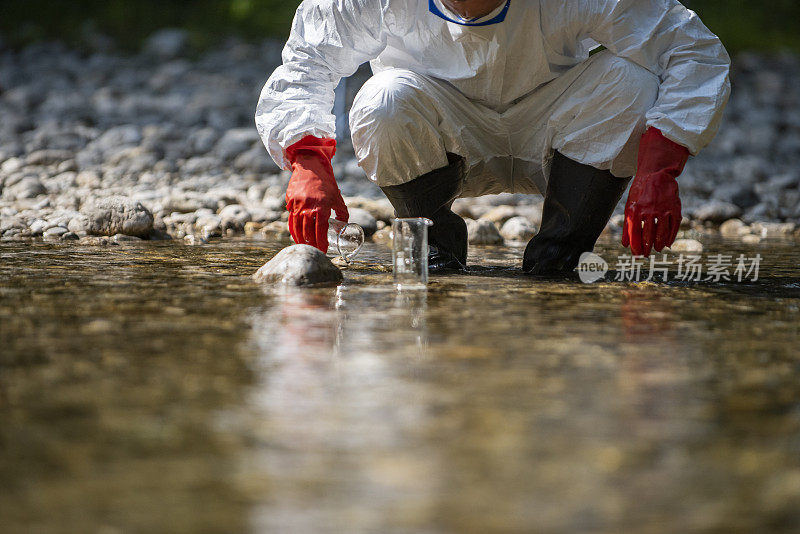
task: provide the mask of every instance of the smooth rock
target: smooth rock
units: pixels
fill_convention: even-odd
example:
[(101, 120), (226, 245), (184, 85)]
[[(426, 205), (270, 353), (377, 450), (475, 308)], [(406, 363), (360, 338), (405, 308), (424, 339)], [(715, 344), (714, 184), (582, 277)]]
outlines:
[(475, 245), (495, 245), (503, 243), (503, 238), (496, 227), (492, 222), (485, 220), (467, 220), (468, 242)]
[(713, 223), (721, 223), (729, 219), (735, 218), (741, 215), (742, 211), (739, 207), (732, 203), (720, 201), (711, 201), (701, 206), (695, 211), (694, 216), (701, 221), (707, 221)]
[(341, 270), (333, 264), (329, 258), (322, 252), (314, 247), (302, 244), (289, 246), (281, 251), (273, 258), (259, 269), (253, 276), (255, 282), (279, 284), (291, 286), (309, 286), (338, 285), (344, 279)]
[(725, 237), (739, 237), (748, 233), (749, 233), (749, 229), (741, 219), (730, 219), (720, 224), (720, 234)]
[(230, 204), (219, 210), (220, 224), (222, 229), (227, 229), (242, 230), (245, 224), (251, 220), (251, 214), (244, 206), (237, 204)]
[(286, 222), (278, 220), (267, 224), (261, 228), (260, 232), (266, 239), (280, 241), (291, 241), (291, 235)]
[(248, 171), (261, 174), (275, 173), (280, 172), (280, 168), (272, 159), (264, 147), (260, 145), (255, 145), (240, 154), (234, 158), (233, 166), (240, 171)]
[(756, 222), (751, 225), (751, 230), (753, 234), (761, 236), (763, 238), (780, 238), (790, 236), (793, 234), (796, 228), (796, 224), (792, 222), (784, 223)]
[(503, 238), (510, 241), (529, 241), (536, 233), (536, 228), (526, 217), (516, 216), (509, 219), (505, 222), (500, 230), (500, 233)]
[(140, 237), (146, 237), (153, 228), (154, 219), (153, 214), (140, 203), (123, 196), (116, 196), (90, 201), (80, 210), (87, 218), (87, 226), (86, 230), (89, 234), (96, 235), (114, 236), (116, 234), (121, 234)]
[(28, 176), (23, 178), (15, 184), (3, 189), (3, 197), (13, 200), (30, 199), (47, 193), (47, 190), (38, 177), (32, 176)]
[[(223, 160), (231, 160), (250, 149), (253, 145), (259, 141), (259, 137), (255, 128), (236, 128), (226, 131), (225, 133), (215, 146), (214, 153)], [(263, 148), (265, 155), (267, 150)]]
[(671, 251), (676, 252), (683, 252), (698, 253), (703, 251), (704, 247), (702, 243), (696, 240), (692, 239), (677, 239), (670, 248)]
[(57, 239), (70, 231), (66, 228), (61, 226), (55, 226), (44, 231), (43, 235), (45, 239)]

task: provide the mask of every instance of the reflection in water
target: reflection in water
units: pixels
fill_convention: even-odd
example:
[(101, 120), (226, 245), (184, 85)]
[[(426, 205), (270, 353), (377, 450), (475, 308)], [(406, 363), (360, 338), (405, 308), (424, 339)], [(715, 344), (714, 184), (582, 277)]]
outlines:
[[(69, 245), (0, 244), (0, 516), (3, 532), (531, 532), (796, 532), (800, 527), (800, 385), (797, 379), (800, 318), (796, 249), (788, 243), (757, 249), (765, 259), (759, 284), (631, 284), (533, 280), (517, 273), (520, 250), (474, 249), (472, 258), (485, 267), (469, 274), (433, 277), (426, 292), (397, 293), (386, 269), (390, 253), (370, 243), (339, 289), (268, 291), (253, 284), (249, 275), (279, 248), (274, 246), (231, 241), (200, 247), (153, 243), (101, 249)], [(725, 254), (755, 252), (724, 245)], [(612, 258), (616, 247), (599, 253)]]

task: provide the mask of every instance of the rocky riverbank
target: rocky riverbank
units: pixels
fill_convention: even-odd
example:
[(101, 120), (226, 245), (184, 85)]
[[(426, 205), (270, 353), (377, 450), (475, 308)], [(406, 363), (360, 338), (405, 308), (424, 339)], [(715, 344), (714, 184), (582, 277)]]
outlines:
[[(154, 35), (139, 54), (131, 56), (102, 51), (80, 52), (56, 43), (42, 43), (17, 51), (0, 47), (0, 240), (79, 240), (102, 243), (141, 239), (180, 239), (199, 244), (210, 238), (243, 234), (289, 240), (282, 197), (289, 177), (270, 160), (253, 126), (253, 112), (261, 86), (280, 60), (281, 43), (269, 41), (256, 45), (232, 41), (200, 56), (186, 55), (186, 36), (173, 30)], [(769, 237), (800, 237), (800, 57), (742, 54), (735, 59), (732, 97), (720, 135), (706, 151), (691, 160), (680, 180), (683, 203), (685, 236), (716, 232), (754, 242)], [(459, 199), (455, 208), (469, 220), (471, 243), (486, 244), (523, 241), (533, 235), (541, 218), (541, 198), (521, 195), (499, 195), (477, 199)], [(366, 179), (344, 141), (335, 160), (335, 170), (353, 218), (380, 241), (393, 212), (376, 187)], [(607, 229), (619, 233), (622, 204)], [(350, 100), (364, 76), (363, 71), (348, 88)]]

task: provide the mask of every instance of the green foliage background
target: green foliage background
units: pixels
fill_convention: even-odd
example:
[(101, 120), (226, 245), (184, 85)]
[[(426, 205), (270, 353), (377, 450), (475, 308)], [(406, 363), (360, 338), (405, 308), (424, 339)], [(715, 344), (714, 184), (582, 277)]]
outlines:
[[(181, 27), (190, 31), (195, 45), (202, 49), (231, 34), (250, 39), (287, 36), (297, 0), (0, 0), (0, 29), (6, 41), (16, 45), (47, 39), (59, 39), (78, 46), (84, 41), (88, 30), (96, 30), (113, 37), (121, 47), (131, 50), (136, 49), (144, 37), (162, 27)], [(748, 0), (685, 0), (685, 4), (699, 13), (704, 22), (721, 37), (732, 52), (748, 49), (773, 50), (788, 48), (800, 52), (800, 33), (797, 22), (800, 18), (800, 2), (796, 0), (771, 0), (767, 3)]]

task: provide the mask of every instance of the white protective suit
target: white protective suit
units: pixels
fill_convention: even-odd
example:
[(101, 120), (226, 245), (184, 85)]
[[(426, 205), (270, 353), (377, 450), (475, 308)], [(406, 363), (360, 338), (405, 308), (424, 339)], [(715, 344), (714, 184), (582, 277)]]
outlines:
[[(720, 42), (691, 11), (675, 0), (510, 0), (479, 21), (493, 21), (506, 9), (504, 20), (484, 26), (464, 26), (444, 19), (433, 11), (458, 19), (438, 0), (306, 0), (299, 6), (280, 66), (263, 87), (256, 113), (257, 129), (274, 160), (284, 168), (289, 168), (283, 150), (306, 135), (335, 137), (334, 90), (341, 78), (353, 74), (361, 64), (370, 60), (374, 75), (359, 92), (350, 114), (353, 143), (359, 163), (371, 180), (382, 186), (401, 184), (447, 164), (447, 151), (465, 156), (468, 170), (463, 196), (503, 192), (544, 193), (553, 149), (571, 159), (627, 178), (635, 173), (639, 139), (647, 126), (659, 128), (666, 137), (688, 148), (694, 155), (710, 142), (717, 130), (730, 92), (728, 55)], [(599, 43), (608, 49), (589, 57), (589, 51)]]

